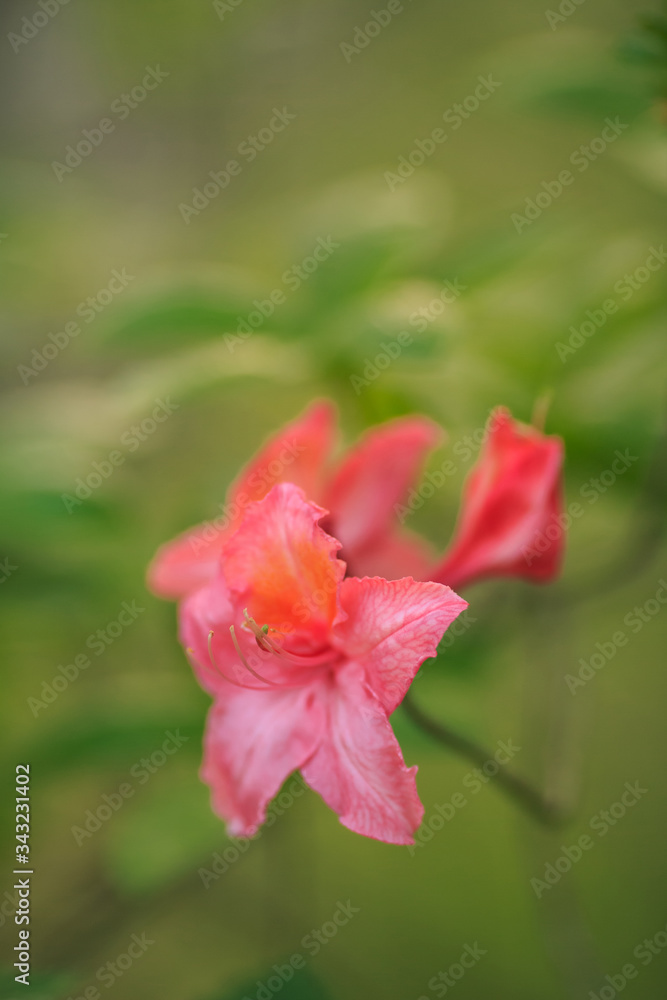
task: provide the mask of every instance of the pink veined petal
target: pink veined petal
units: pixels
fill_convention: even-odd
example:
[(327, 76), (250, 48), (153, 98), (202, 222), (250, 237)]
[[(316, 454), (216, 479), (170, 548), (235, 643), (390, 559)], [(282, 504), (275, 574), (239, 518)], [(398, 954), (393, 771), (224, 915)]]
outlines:
[(222, 559), (223, 571), (235, 603), (240, 607), (246, 606), (259, 625), (267, 624), (289, 635), (293, 632), (311, 637), (314, 645), (327, 643), (331, 626), (339, 616), (338, 591), (346, 565), (335, 556), (341, 544), (323, 531), (318, 522), (327, 512), (307, 500), (299, 488), (290, 483), (282, 483), (275, 486), (264, 499), (248, 507), (240, 526), (225, 547)]
[(315, 753), (322, 733), (323, 713), (312, 687), (294, 690), (259, 692), (233, 690), (211, 707), (207, 721), (201, 777), (211, 788), (213, 810), (227, 822), (229, 833), (233, 836), (252, 836), (265, 820), (267, 805), (278, 792), (285, 779)]
[(393, 844), (410, 844), (414, 842), (414, 833), (421, 822), (424, 810), (418, 795), (415, 781), (416, 767), (407, 768), (383, 707), (365, 682), (362, 668), (356, 664), (349, 664), (337, 672), (325, 697), (326, 719), (320, 745), (313, 756), (300, 767), (304, 779), (339, 816), (342, 824), (357, 833)]
[[(518, 424), (505, 409), (499, 408), (492, 416), (487, 444), (464, 488), (459, 523), (450, 547), (443, 558), (428, 575), (458, 589), (482, 577), (512, 575), (539, 581), (551, 580), (559, 570), (563, 551), (563, 533), (558, 526), (558, 515), (561, 509), (561, 479), (563, 448), (560, 438), (544, 436), (540, 431)], [(552, 522), (557, 526), (552, 539), (545, 533)], [(536, 542), (542, 550), (531, 553), (531, 548)]]
[(242, 509), (250, 502), (260, 500), (279, 482), (290, 482), (300, 487), (310, 500), (320, 500), (326, 463), (333, 448), (336, 434), (336, 408), (330, 401), (320, 400), (310, 405), (305, 412), (282, 428), (261, 448), (256, 456), (246, 465), (232, 485), (229, 493), (230, 501), (235, 501)]
[[(229, 628), (235, 621), (235, 612), (230, 602), (228, 590), (223, 577), (219, 574), (213, 581), (186, 598), (179, 609), (179, 636), (184, 649), (193, 651), (188, 655), (195, 674), (202, 687), (214, 697), (227, 696), (232, 685), (224, 679), (222, 671), (241, 684), (253, 684), (253, 679), (239, 664), (239, 659), (231, 639)], [(214, 635), (209, 652), (208, 635), (212, 630)]]
[(242, 471), (230, 488), (227, 502), (222, 513), (209, 522), (193, 527), (160, 548), (149, 566), (147, 580), (149, 589), (158, 596), (168, 599), (180, 599), (212, 579), (219, 566), (220, 553), (226, 540), (237, 527), (243, 511), (251, 502), (262, 499), (275, 483), (283, 481), (293, 482), (302, 487), (311, 498), (321, 495), (325, 463), (333, 446), (336, 420), (335, 406), (327, 401), (320, 401), (313, 404), (299, 417), (284, 427), (266, 443)]
[(354, 558), (375, 542), (381, 545), (396, 523), (395, 505), (405, 501), (421, 470), (426, 454), (440, 442), (443, 433), (432, 421), (422, 417), (407, 417), (398, 419), (366, 433), (359, 443), (347, 452), (331, 482), (325, 490), (323, 503), (332, 513), (334, 534), (343, 542), (344, 556), (351, 563), (351, 572), (358, 573)]
[[(309, 667), (298, 667), (259, 647), (253, 634), (244, 628), (244, 618), (241, 611), (230, 603), (228, 591), (223, 576), (219, 575), (215, 580), (184, 600), (179, 609), (179, 625), (180, 639), (196, 677), (203, 688), (216, 699), (226, 701), (240, 691), (257, 692), (295, 690), (313, 682), (313, 670)], [(235, 629), (236, 645), (230, 633), (231, 624)]]
[(335, 627), (336, 640), (349, 659), (358, 662), (365, 668), (367, 681), (388, 715), (392, 713), (402, 700), (419, 667), (426, 658), (436, 655), (437, 646), (445, 631), (468, 604), (448, 587), (432, 582), (417, 582), (412, 579), (389, 581), (378, 578), (346, 578), (341, 586), (341, 605), (349, 617)]

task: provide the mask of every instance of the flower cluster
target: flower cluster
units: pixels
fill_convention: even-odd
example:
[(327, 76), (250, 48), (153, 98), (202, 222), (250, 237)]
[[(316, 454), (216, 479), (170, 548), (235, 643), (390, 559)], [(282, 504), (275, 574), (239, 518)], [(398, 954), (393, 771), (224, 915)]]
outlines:
[(465, 486), (461, 516), (450, 547), (439, 558), (425, 541), (400, 526), (395, 511), (420, 475), (426, 456), (443, 438), (439, 427), (423, 417), (401, 418), (370, 431), (336, 463), (332, 461), (337, 416), (331, 403), (319, 402), (273, 437), (245, 468), (229, 491), (222, 523), (195, 527), (161, 548), (148, 569), (149, 586), (159, 596), (179, 600), (180, 637), (200, 682), (213, 698), (206, 731), (202, 776), (212, 789), (213, 806), (235, 836), (252, 836), (266, 817), (267, 805), (295, 769), (353, 831), (391, 843), (411, 844), (424, 812), (415, 785), (416, 767), (407, 768), (389, 721), (424, 659), (433, 656), (446, 629), (468, 605), (455, 591), (485, 577), (517, 576), (545, 583), (557, 574), (562, 554), (562, 531), (538, 558), (524, 558), (535, 536), (551, 537), (547, 530), (561, 513), (562, 442), (516, 422), (505, 409), (493, 412), (484, 449)]

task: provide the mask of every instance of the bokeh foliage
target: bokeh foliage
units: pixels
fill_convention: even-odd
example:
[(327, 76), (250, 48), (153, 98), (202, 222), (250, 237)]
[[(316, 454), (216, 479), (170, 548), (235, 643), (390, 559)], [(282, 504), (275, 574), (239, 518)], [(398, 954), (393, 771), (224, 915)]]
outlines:
[[(413, 4), (348, 64), (338, 48), (369, 15), (360, 3), (242, 3), (221, 19), (212, 5), (121, 1), (112, 5), (68, 5), (28, 44), (2, 61), (10, 98), (3, 111), (7, 150), (0, 160), (4, 418), (0, 449), (2, 550), (15, 570), (2, 584), (4, 782), (11, 788), (15, 762), (29, 760), (33, 768), (35, 997), (59, 1000), (95, 981), (95, 969), (122, 953), (132, 933), (148, 932), (156, 944), (112, 988), (125, 999), (230, 1000), (251, 991), (348, 897), (362, 910), (281, 994), (285, 997), (431, 997), (427, 981), (477, 939), (489, 953), (456, 988), (461, 998), (560, 999), (598, 989), (667, 918), (657, 886), (664, 867), (664, 610), (574, 699), (562, 680), (656, 591), (665, 563), (663, 491), (645, 485), (664, 439), (666, 282), (658, 272), (564, 363), (556, 349), (664, 239), (665, 141), (660, 66), (665, 21), (647, 11), (648, 36), (628, 3), (584, 4), (553, 30), (534, 4)], [(207, 704), (177, 643), (174, 610), (145, 592), (144, 568), (158, 545), (189, 524), (217, 515), (230, 480), (265, 436), (320, 394), (337, 400), (347, 441), (377, 421), (408, 412), (426, 412), (448, 429), (449, 443), (432, 459), (435, 467), (502, 402), (525, 421), (545, 393), (551, 396), (547, 427), (567, 441), (567, 501), (627, 448), (637, 461), (569, 530), (565, 578), (553, 588), (534, 590), (517, 582), (479, 586), (469, 596), (474, 625), (425, 668), (415, 694), (431, 711), (488, 744), (511, 737), (523, 747), (515, 764), (537, 781), (576, 792), (576, 817), (560, 834), (538, 831), (490, 786), (415, 855), (351, 835), (313, 794), (300, 799), (206, 890), (198, 871), (230, 845), (197, 777)], [(635, 779), (651, 793), (552, 893), (537, 901), (528, 882)], [(170, 76), (61, 184), (50, 165), (157, 61)], [(469, 766), (436, 747), (398, 711), (393, 719), (408, 763), (420, 763), (419, 787), (428, 815), (460, 787)], [(199, 216), (185, 226), (177, 208), (284, 104), (298, 116)], [(414, 175), (391, 192), (384, 175), (490, 72), (503, 84)], [(511, 217), (616, 115), (631, 126), (538, 219), (517, 234)], [(176, 728), (189, 739), (94, 836), (77, 846), (71, 830)], [(106, 286), (114, 267), (135, 275), (127, 288), (26, 386), (17, 370), (75, 315), (77, 304)], [(146, 610), (37, 718), (27, 703), (117, 615), (124, 600)], [(458, 473), (409, 523), (442, 549), (453, 527), (461, 484), (473, 461), (459, 454)], [(126, 460), (70, 513), (61, 496), (119, 446)], [(357, 393), (350, 380), (405, 328), (415, 337), (396, 362)], [(330, 235), (340, 245), (297, 290), (287, 290), (282, 276)], [(277, 287), (286, 301), (242, 344), (224, 338)], [(150, 413), (157, 397), (174, 400), (176, 411), (132, 452), (122, 437)], [(450, 280), (466, 289), (421, 332), (409, 318)], [(667, 977), (665, 955), (632, 984), (633, 998), (656, 1000)], [(3, 13), (5, 36), (33, 11), (26, 3), (9, 3)], [(8, 968), (15, 931), (6, 919), (2, 956)], [(10, 809), (2, 809), (3, 858), (9, 857)]]

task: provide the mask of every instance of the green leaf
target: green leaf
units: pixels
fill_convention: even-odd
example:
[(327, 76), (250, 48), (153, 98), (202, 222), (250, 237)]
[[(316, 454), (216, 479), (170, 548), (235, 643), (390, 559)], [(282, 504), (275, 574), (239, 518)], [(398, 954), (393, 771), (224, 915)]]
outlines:
[(612, 113), (626, 120), (632, 120), (645, 110), (647, 103), (646, 95), (639, 89), (635, 91), (602, 81), (591, 80), (572, 83), (564, 82), (538, 88), (528, 103), (532, 104), (536, 110), (571, 116), (584, 116), (602, 120)]
[(225, 333), (236, 331), (240, 320), (253, 308), (251, 296), (230, 293), (224, 294), (207, 289), (182, 289), (172, 292), (166, 292), (150, 301), (138, 302), (124, 308), (115, 322), (107, 327), (105, 336), (99, 338), (98, 343), (105, 348), (109, 345), (122, 349), (124, 356), (131, 347), (135, 353), (149, 352), (152, 356), (156, 349), (168, 349), (199, 341), (218, 338)]
[(40, 973), (31, 969), (28, 989), (23, 985), (15, 982), (15, 973), (0, 971), (0, 996), (5, 1000), (19, 1000), (23, 996), (29, 996), (30, 1000), (60, 1000), (73, 988), (76, 981), (74, 976), (63, 973)]
[(383, 231), (363, 234), (352, 239), (347, 239), (294, 294), (298, 313), (293, 317), (291, 328), (296, 335), (311, 335), (321, 316), (328, 321), (331, 315), (339, 313), (386, 280), (392, 273), (397, 254), (397, 235)]
[[(294, 971), (292, 978), (287, 981), (278, 976), (274, 967), (260, 973), (253, 979), (249, 979), (233, 989), (211, 995), (200, 1000), (243, 1000), (248, 997), (255, 997), (261, 985), (266, 984), (269, 979), (275, 978), (277, 983), (279, 977), (282, 984), (279, 993), (281, 1000), (332, 1000), (332, 995), (319, 978), (314, 975), (308, 967)], [(289, 965), (289, 955), (285, 960), (274, 963), (280, 968), (284, 968)], [(264, 995), (278, 993), (266, 987)]]

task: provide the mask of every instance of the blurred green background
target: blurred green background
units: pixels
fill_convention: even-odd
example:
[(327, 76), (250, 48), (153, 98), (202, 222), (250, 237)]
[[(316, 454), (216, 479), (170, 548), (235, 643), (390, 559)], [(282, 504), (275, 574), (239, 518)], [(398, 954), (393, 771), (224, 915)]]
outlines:
[[(665, 235), (664, 24), (656, 14), (641, 28), (642, 4), (593, 0), (546, 8), (539, 4), (405, 2), (378, 33), (363, 28), (386, 4), (143, 1), (22, 3), (4, 5), (0, 244), (3, 327), (3, 429), (0, 442), (3, 677), (2, 940), (3, 996), (51, 1000), (84, 996), (87, 987), (124, 1000), (238, 1000), (259, 995), (272, 970), (298, 951), (307, 962), (278, 993), (287, 1000), (416, 1000), (446, 995), (435, 978), (475, 944), (486, 953), (454, 986), (459, 1000), (610, 997), (623, 965), (634, 962), (639, 974), (622, 988), (629, 1000), (658, 1000), (667, 982), (667, 950), (644, 965), (634, 949), (665, 930), (664, 607), (652, 604), (636, 634), (623, 619), (654, 597), (667, 573), (664, 536), (665, 272), (637, 272)], [(475, 457), (456, 445), (482, 427), (492, 406), (505, 403), (522, 420), (550, 392), (547, 429), (565, 438), (567, 502), (582, 501), (585, 514), (571, 525), (563, 579), (547, 589), (503, 581), (469, 591), (471, 626), (424, 669), (414, 696), (429, 711), (486, 745), (510, 739), (521, 747), (511, 766), (574, 804), (574, 818), (562, 831), (542, 831), (489, 784), (414, 852), (354, 836), (312, 792), (300, 797), (214, 880), (202, 875), (230, 845), (198, 777), (206, 699), (176, 641), (175, 609), (145, 592), (144, 568), (158, 545), (192, 523), (217, 515), (229, 482), (265, 437), (319, 395), (336, 399), (348, 442), (373, 423), (401, 413), (426, 412), (448, 429), (449, 441), (432, 463), (455, 456), (458, 472), (409, 522), (443, 549), (456, 518), (459, 488)], [(13, 984), (13, 778), (19, 762), (32, 765), (33, 985)], [(471, 766), (433, 743), (398, 709), (393, 720), (408, 764), (419, 763), (418, 785), (428, 818), (462, 786)], [(648, 792), (540, 899), (531, 884), (622, 795), (625, 783), (639, 782)], [(574, 696), (564, 680), (621, 628), (631, 640)], [(129, 780), (135, 793), (79, 845), (73, 829)], [(349, 900), (360, 911), (313, 955), (301, 941)], [(568, 167), (575, 179), (530, 223), (514, 225), (516, 215)], [(124, 601), (144, 610), (97, 656), (87, 638), (116, 620)], [(620, 307), (574, 352), (557, 348), (611, 297)], [(241, 168), (197, 215), (181, 209), (234, 158)], [(447, 136), (403, 182), (387, 179), (413, 151), (439, 127)], [(627, 472), (583, 502), (580, 489), (610, 468), (617, 448), (634, 456)], [(123, 459), (80, 504), (62, 500), (116, 450)], [(83, 652), (92, 662), (48, 704), (31, 702)], [(599, 137), (608, 118), (629, 126), (582, 170), (580, 149)], [(467, 118), (442, 117), (491, 74), (496, 88)], [(366, 365), (405, 329), (414, 340), (377, 378)], [(188, 740), (141, 782), (141, 764), (177, 729)], [(245, 340), (228, 338), (278, 288), (285, 297)], [(119, 976), (96, 972), (126, 953), (133, 934), (154, 942)], [(339, 244), (299, 285), (293, 276), (321, 239)], [(158, 398), (174, 404), (168, 420), (136, 435)], [(436, 316), (431, 305), (447, 281), (465, 289)], [(282, 130), (267, 132), (276, 110), (295, 116)], [(84, 129), (98, 142), (77, 164)], [(149, 66), (161, 83), (139, 92)]]

